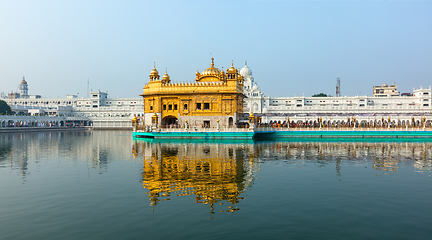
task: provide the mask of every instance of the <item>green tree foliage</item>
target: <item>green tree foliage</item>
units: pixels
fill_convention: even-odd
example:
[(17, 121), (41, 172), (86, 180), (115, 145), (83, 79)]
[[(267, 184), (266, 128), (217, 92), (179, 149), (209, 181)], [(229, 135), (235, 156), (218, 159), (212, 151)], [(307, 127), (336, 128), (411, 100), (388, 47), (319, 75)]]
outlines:
[(324, 93), (318, 93), (320, 94), (315, 94), (311, 96), (313, 97), (328, 97), (328, 95)]
[(0, 115), (8, 115), (12, 114), (12, 111), (10, 107), (5, 101), (1, 100), (0, 101)]

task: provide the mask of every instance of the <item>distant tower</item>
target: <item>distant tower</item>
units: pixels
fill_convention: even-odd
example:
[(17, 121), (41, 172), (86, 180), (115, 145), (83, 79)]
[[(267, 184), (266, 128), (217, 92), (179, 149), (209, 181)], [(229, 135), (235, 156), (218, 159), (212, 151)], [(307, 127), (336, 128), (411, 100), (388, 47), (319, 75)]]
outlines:
[(340, 78), (337, 78), (336, 91), (336, 97), (340, 97)]
[(23, 77), (23, 79), (20, 84), (19, 87), (20, 92), (20, 96), (21, 98), (25, 98), (28, 97), (28, 85), (25, 79), (25, 77)]

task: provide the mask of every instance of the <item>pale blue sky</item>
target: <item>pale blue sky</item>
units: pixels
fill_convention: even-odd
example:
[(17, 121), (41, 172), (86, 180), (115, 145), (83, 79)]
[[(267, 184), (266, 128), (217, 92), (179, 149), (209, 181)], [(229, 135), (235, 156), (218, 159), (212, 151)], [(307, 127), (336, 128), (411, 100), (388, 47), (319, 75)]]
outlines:
[(108, 91), (111, 97), (138, 97), (155, 62), (161, 77), (167, 68), (172, 80), (178, 82), (193, 82), (197, 68), (201, 71), (210, 66), (210, 52), (215, 59), (216, 68), (229, 67), (232, 59), (236, 68), (242, 68), (246, 59), (259, 86), (264, 93), (271, 96), (309, 96), (320, 92), (335, 95), (336, 78), (341, 77), (341, 95), (372, 95), (372, 85), (397, 83), (400, 92), (410, 92), (414, 88), (432, 86), (432, 1), (187, 1), (102, 1), (86, 0), (82, 1), (0, 0), (0, 92), (16, 91), (23, 76), (28, 80), (30, 94), (40, 94), (45, 97), (62, 97), (79, 92), (80, 97), (87, 96), (87, 79), (90, 78), (90, 89)]

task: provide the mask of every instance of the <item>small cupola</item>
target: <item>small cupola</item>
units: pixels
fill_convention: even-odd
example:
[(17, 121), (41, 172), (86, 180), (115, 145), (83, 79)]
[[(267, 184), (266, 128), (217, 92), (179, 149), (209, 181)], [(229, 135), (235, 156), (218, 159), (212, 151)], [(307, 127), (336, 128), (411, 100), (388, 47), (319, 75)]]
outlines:
[(167, 68), (166, 71), (162, 79), (162, 83), (170, 83), (171, 81), (169, 75), (167, 73)]
[(154, 67), (151, 72), (149, 76), (150, 80), (151, 81), (160, 80), (160, 76), (155, 66), (155, 64), (154, 62)]

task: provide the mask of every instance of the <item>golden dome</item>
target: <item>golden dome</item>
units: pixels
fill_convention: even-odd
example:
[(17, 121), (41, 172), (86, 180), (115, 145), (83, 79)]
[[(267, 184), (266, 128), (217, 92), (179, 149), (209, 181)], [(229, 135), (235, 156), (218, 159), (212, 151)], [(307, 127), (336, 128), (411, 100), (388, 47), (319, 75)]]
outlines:
[(158, 75), (159, 74), (156, 68), (155, 69), (155, 65), (154, 63), (154, 67), (151, 72), (151, 75)]
[(151, 81), (159, 80), (160, 77), (158, 72), (155, 67), (155, 62), (154, 64), (154, 68), (152, 70), (150, 75), (149, 76)]
[(237, 73), (237, 68), (236, 70), (233, 66), (233, 62), (232, 61), (232, 65), (228, 70), (227, 68), (227, 73)]
[(211, 66), (212, 67), (208, 68), (202, 72), (201, 73), (200, 75), (203, 76), (219, 76), (221, 73), (221, 71), (217, 68), (214, 67), (214, 58), (212, 58), (212, 61)]
[(24, 77), (23, 76), (23, 81), (22, 79), (21, 84), (27, 84), (27, 83)]
[(167, 70), (166, 68), (166, 72), (163, 77), (163, 80), (168, 81), (170, 80), (170, 78), (168, 74), (167, 75)]
[(156, 68), (153, 68), (151, 72), (152, 75), (158, 75), (158, 70), (157, 72)]

